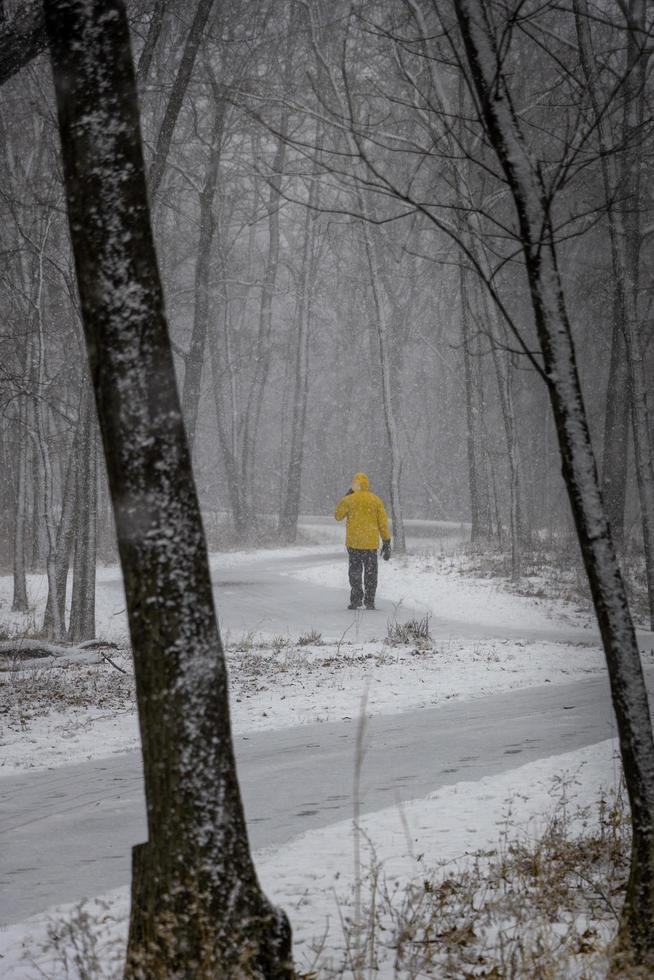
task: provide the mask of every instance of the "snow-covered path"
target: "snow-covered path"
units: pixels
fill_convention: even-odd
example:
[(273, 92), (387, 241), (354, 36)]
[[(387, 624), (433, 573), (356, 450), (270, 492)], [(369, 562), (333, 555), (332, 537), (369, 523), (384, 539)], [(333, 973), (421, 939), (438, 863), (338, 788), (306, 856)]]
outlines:
[[(436, 646), (453, 638), (545, 640), (573, 658), (575, 643), (597, 648), (600, 637), (582, 618), (563, 619), (550, 605), (501, 593), (490, 583), (402, 569), (400, 562), (381, 563), (378, 612), (355, 614), (347, 611), (347, 568), (343, 548), (322, 547), (213, 557), (212, 570), (223, 635), (233, 640), (248, 634), (258, 639), (320, 632), (324, 639), (360, 642), (384, 638), (388, 621), (430, 612), (430, 630)], [(417, 710), (378, 714), (366, 721), (367, 741), (361, 811), (371, 813), (400, 801), (423, 797), (445, 785), (471, 781), (611, 738), (613, 726), (604, 673), (570, 683), (559, 683)], [(102, 893), (129, 881), (130, 847), (145, 836), (139, 754), (127, 753), (95, 761), (3, 778), (0, 829), (4, 844), (0, 857), (0, 922), (15, 922), (56, 904)], [(301, 834), (351, 817), (356, 717), (344, 723), (307, 724), (261, 732), (239, 730), (236, 746), (252, 844), (256, 849), (282, 845)], [(116, 570), (104, 569), (99, 576), (104, 625), (112, 624), (117, 638), (125, 628), (122, 581)], [(641, 635), (644, 649), (652, 648), (652, 634)], [(484, 669), (472, 661), (465, 671)]]
[[(486, 604), (487, 595), (480, 591), (479, 582), (472, 591), (464, 579), (457, 576), (445, 592), (442, 580), (432, 599), (426, 602), (423, 594), (403, 595), (394, 588), (395, 564), (380, 562), (378, 595), (374, 612), (348, 610), (347, 556), (344, 549), (323, 548), (253, 553), (251, 560), (241, 558), (235, 566), (230, 563), (231, 555), (212, 556), (211, 564), (215, 598), (223, 637), (233, 641), (250, 634), (253, 638), (296, 637), (316, 629), (325, 640), (337, 641), (342, 637), (354, 642), (384, 638), (389, 621), (430, 614), (430, 634), (435, 642), (446, 642), (453, 636), (469, 639), (519, 639), (591, 646), (600, 646), (599, 630), (586, 624), (577, 626), (554, 620), (528, 599), (500, 593), (492, 588), (492, 602)], [(109, 603), (112, 617), (124, 609), (122, 579), (117, 569), (102, 578), (103, 603)], [(654, 649), (654, 633), (644, 631), (638, 634), (642, 648)], [(451, 604), (452, 597), (464, 594), (465, 601), (457, 607)]]
[[(416, 798), (461, 780), (477, 780), (540, 759), (599, 742), (615, 735), (606, 679), (597, 677), (565, 685), (553, 685), (415, 712), (370, 718), (366, 723), (361, 802), (362, 812), (371, 812), (401, 801)], [(0, 922), (16, 922), (53, 905), (105, 892), (129, 881), (130, 847), (146, 836), (139, 753), (130, 753), (97, 762), (59, 768), (53, 771), (5, 778), (0, 823), (3, 846), (0, 858)], [(301, 833), (351, 817), (357, 720), (348, 723), (311, 725), (237, 738), (236, 749), (252, 845), (256, 849), (283, 844)]]

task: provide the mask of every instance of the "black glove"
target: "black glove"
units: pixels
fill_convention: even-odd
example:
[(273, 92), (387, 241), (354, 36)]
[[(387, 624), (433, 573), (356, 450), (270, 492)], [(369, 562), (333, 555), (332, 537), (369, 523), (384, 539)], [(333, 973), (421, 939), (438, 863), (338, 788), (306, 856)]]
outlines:
[(389, 560), (391, 556), (391, 544), (390, 539), (382, 542), (381, 555), (384, 560)]

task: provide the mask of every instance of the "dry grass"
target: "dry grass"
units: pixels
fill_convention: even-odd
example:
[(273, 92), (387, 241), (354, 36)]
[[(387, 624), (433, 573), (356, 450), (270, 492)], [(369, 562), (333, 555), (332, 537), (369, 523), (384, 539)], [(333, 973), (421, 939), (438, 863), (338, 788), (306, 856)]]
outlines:
[[(408, 883), (387, 880), (370, 846), (371, 860), (357, 884), (360, 902), (342, 902), (340, 912), (343, 941), (338, 955), (318, 946), (315, 961), (304, 976), (322, 980), (353, 979), (416, 980), (431, 977), (441, 980), (599, 980), (606, 977), (627, 875), (630, 833), (623, 792), (603, 795), (592, 809), (569, 811), (566, 782), (560, 781), (551, 787), (558, 800), (541, 835), (528, 839), (516, 831), (509, 806), (497, 848), (473, 855), (467, 862), (428, 869)], [(56, 976), (96, 980), (120, 976), (121, 942), (111, 910), (99, 908), (97, 903), (79, 907), (67, 920), (52, 921), (42, 952), (57, 970)], [(621, 971), (623, 980), (643, 980), (642, 973)]]
[[(128, 673), (123, 674), (108, 664), (78, 664), (62, 667), (50, 664), (42, 669), (21, 670), (18, 660), (14, 669), (0, 674), (0, 718), (7, 728), (14, 730), (26, 730), (31, 720), (55, 712), (96, 708), (110, 713), (136, 709), (132, 658), (128, 650), (112, 651), (112, 659)], [(398, 663), (398, 655), (382, 645), (355, 653), (349, 643), (325, 644), (318, 632), (301, 636), (296, 643), (286, 636), (279, 636), (267, 643), (257, 642), (254, 634), (245, 635), (227, 646), (226, 655), (230, 677), (230, 693), (235, 700), (250, 697), (262, 691), (271, 690), (282, 680), (299, 683), (305, 678), (335, 671), (379, 666)]]
[(69, 709), (99, 708), (109, 711), (123, 711), (133, 706), (135, 702), (134, 684), (131, 657), (127, 651), (114, 651), (111, 658), (128, 672), (124, 674), (107, 664), (91, 665), (73, 664), (64, 668), (53, 665), (40, 669), (20, 670), (17, 663), (17, 669), (0, 674), (0, 714), (8, 727), (27, 724), (31, 719), (47, 714), (50, 710), (65, 711)]
[(615, 933), (627, 876), (630, 839), (628, 816), (622, 792), (602, 797), (594, 810), (569, 814), (564, 783), (555, 787), (560, 799), (543, 833), (536, 839), (523, 838), (515, 832), (509, 812), (497, 849), (476, 854), (464, 864), (425, 871), (422, 877), (407, 884), (389, 881), (373, 857), (362, 884), (368, 899), (357, 923), (353, 903), (340, 908), (345, 948), (339, 960), (318, 949), (314, 969), (321, 980), (352, 976), (353, 980), (370, 980), (381, 975), (404, 980), (433, 977), (443, 980), (470, 980), (481, 977), (508, 980), (597, 980), (607, 976), (610, 958), (610, 942)]
[[(540, 599), (560, 600), (570, 604), (579, 612), (592, 615), (592, 602), (586, 574), (576, 538), (562, 535), (545, 541), (534, 540), (531, 548), (524, 550), (521, 562), (521, 577), (517, 583), (512, 581), (510, 551), (497, 547), (481, 547), (464, 546), (440, 560), (445, 566), (462, 574), (488, 578), (505, 579), (505, 588), (516, 594)], [(637, 623), (647, 625), (648, 609), (644, 559), (642, 550), (632, 545), (620, 556), (623, 575), (632, 613)]]
[(385, 642), (392, 646), (413, 646), (424, 650), (432, 648), (432, 640), (429, 623), (430, 618), (427, 614), (424, 618), (415, 618), (402, 622), (393, 621), (388, 623)]

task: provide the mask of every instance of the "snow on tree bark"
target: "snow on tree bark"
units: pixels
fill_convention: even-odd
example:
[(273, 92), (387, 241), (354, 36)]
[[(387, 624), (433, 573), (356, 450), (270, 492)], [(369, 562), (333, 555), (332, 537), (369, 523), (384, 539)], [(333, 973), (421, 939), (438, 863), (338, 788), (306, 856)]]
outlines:
[(224, 656), (216, 620), (204, 537), (185, 437), (149, 219), (133, 68), (124, 6), (119, 0), (44, 0), (54, 74), (69, 218), (89, 357), (114, 509), (134, 656), (147, 805), (148, 841), (134, 849), (132, 904), (126, 977), (291, 977), (290, 929), (283, 913), (273, 908), (260, 890), (250, 855), (232, 748)]
[(581, 392), (572, 337), (546, 200), (543, 194), (537, 162), (532, 159), (506, 95), (506, 84), (500, 55), (492, 43), (483, 0), (454, 0), (454, 7), (473, 88), (476, 92), (480, 118), (501, 166), (516, 208), (518, 227), (536, 325), (560, 447), (563, 472), (605, 651), (627, 790), (631, 806), (633, 837), (631, 869), (619, 932), (620, 955), (651, 968), (654, 964), (654, 745), (647, 693), (635, 634), (623, 582), (600, 493), (599, 482)]

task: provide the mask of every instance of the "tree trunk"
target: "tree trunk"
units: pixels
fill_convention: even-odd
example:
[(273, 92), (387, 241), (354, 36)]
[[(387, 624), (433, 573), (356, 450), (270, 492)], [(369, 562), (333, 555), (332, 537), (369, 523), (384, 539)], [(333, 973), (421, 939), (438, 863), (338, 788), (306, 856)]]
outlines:
[[(46, 568), (49, 594), (57, 597), (57, 528), (54, 511), (54, 477), (52, 463), (50, 435), (45, 397), (46, 383), (45, 361), (46, 355), (43, 316), (44, 266), (44, 253), (49, 231), (51, 218), (48, 218), (38, 253), (35, 307), (37, 328), (34, 340), (36, 347), (35, 365), (36, 385), (36, 396), (34, 406), (36, 442), (41, 463), (42, 513), (47, 536)], [(64, 638), (65, 623), (61, 614), (61, 605), (59, 601), (53, 601), (50, 606), (51, 618), (47, 630), (47, 635), (57, 641)]]
[[(13, 559), (13, 592), (12, 611), (26, 612), (28, 608), (28, 601), (26, 581), (26, 546), (28, 455), (30, 444), (28, 432), (28, 418), (29, 406), (27, 394), (22, 394), (19, 399), (19, 413), (18, 454), (16, 480), (15, 521)], [(31, 346), (28, 338), (27, 344), (28, 358), (26, 379), (32, 374), (29, 365)]]
[(43, 17), (42, 3), (37, 0), (25, 0), (16, 6), (16, 10), (10, 19), (5, 19), (0, 26), (0, 86), (28, 64), (46, 48), (47, 41)]
[(602, 466), (602, 495), (616, 548), (624, 546), (624, 528), (631, 410), (631, 376), (624, 335), (625, 327), (624, 301), (615, 299), (614, 319), (612, 332), (610, 366), (607, 387)]
[(520, 582), (521, 574), (522, 545), (521, 522), (521, 491), (519, 457), (511, 377), (511, 368), (506, 358), (498, 349), (496, 339), (491, 337), (492, 356), (495, 369), (500, 403), (505, 433), (509, 474), (509, 523), (511, 543), (511, 578), (514, 583)]
[[(375, 323), (379, 348), (382, 383), (382, 403), (390, 460), (390, 485), (391, 511), (393, 530), (393, 548), (396, 553), (403, 554), (406, 550), (406, 544), (400, 492), (401, 460), (396, 420), (393, 409), (391, 387), (390, 364), (387, 318), (376, 250), (368, 220), (362, 222), (366, 255), (368, 264), (375, 311)], [(368, 215), (362, 192), (358, 189), (359, 206), (362, 214)]]
[(209, 285), (211, 252), (215, 229), (215, 222), (213, 214), (213, 204), (218, 180), (224, 112), (224, 102), (216, 106), (216, 115), (213, 129), (210, 155), (204, 184), (200, 196), (200, 228), (195, 276), (195, 298), (194, 319), (189, 352), (185, 365), (182, 406), (189, 446), (192, 455), (194, 445), (201, 390), (201, 383), (209, 315)]
[(479, 112), (513, 198), (534, 315), (558, 437), (564, 477), (604, 647), (619, 737), (623, 769), (631, 808), (633, 839), (630, 873), (619, 932), (619, 947), (623, 960), (654, 969), (654, 745), (647, 692), (626, 593), (603, 505), (577, 370), (573, 340), (562, 287), (549, 211), (543, 211), (543, 197), (517, 120), (510, 110), (506, 94), (506, 82), (478, 0), (454, 0), (458, 23), (472, 82), (479, 100)]
[[(55, 601), (58, 605), (60, 621), (65, 622), (66, 594), (70, 556), (72, 551), (75, 533), (75, 520), (78, 509), (78, 468), (81, 462), (80, 455), (80, 431), (82, 419), (80, 414), (68, 462), (62, 495), (62, 509), (57, 530), (56, 555), (55, 594), (49, 588), (44, 616), (43, 630), (48, 636), (53, 628), (54, 619), (52, 606)], [(83, 399), (80, 405), (81, 414)]]
[(95, 605), (97, 538), (97, 440), (95, 412), (89, 391), (82, 404), (82, 425), (79, 447), (80, 453), (76, 469), (77, 481), (76, 494), (77, 500), (72, 592), (68, 639), (75, 644), (95, 638)]
[(648, 386), (645, 349), (639, 304), (641, 235), (640, 224), (642, 151), (647, 63), (651, 54), (646, 44), (646, 17), (644, 0), (631, 0), (629, 7), (630, 20), (627, 34), (626, 77), (624, 87), (625, 109), (624, 117), (622, 167), (622, 183), (624, 202), (619, 215), (624, 234), (619, 238), (622, 244), (625, 287), (625, 342), (632, 386), (632, 424), (634, 439), (634, 454), (641, 513), (650, 620), (650, 629), (654, 629), (654, 456), (648, 416)]
[(0, 574), (6, 574), (10, 569), (10, 557), (12, 553), (15, 521), (15, 501), (16, 479), (13, 471), (14, 456), (9, 423), (7, 418), (3, 416), (0, 420), (0, 467), (4, 477), (0, 482)]
[(478, 353), (473, 352), (473, 342), (470, 318), (470, 295), (468, 271), (463, 261), (459, 264), (459, 277), (465, 392), (466, 404), (467, 454), (471, 515), (471, 544), (476, 545), (489, 542), (492, 535), (492, 524), (490, 495), (483, 458), (484, 453), (482, 427), (484, 407), (481, 372)]
[(149, 219), (134, 77), (125, 9), (119, 0), (45, 0), (61, 137), (67, 205), (88, 351), (114, 509), (132, 642), (143, 755), (149, 841), (135, 847), (127, 978), (180, 977), (199, 980), (242, 977), (291, 978), (290, 929), (284, 915), (270, 906), (260, 889), (251, 860), (231, 741), (225, 661), (214, 608), (206, 548), (180, 406)]
[(615, 202), (616, 178), (611, 166), (610, 141), (605, 132), (606, 121), (599, 105), (596, 83), (596, 65), (592, 44), (587, 0), (573, 0), (580, 60), (589, 92), (599, 144), (602, 179), (606, 203), (614, 289), (611, 352), (607, 391), (604, 430), (602, 474), (602, 494), (615, 545), (620, 548), (624, 542), (624, 528), (631, 400), (631, 376), (625, 338), (626, 320), (625, 295), (625, 270), (620, 255), (619, 234)]
[(254, 510), (254, 477), (258, 429), (270, 366), (273, 301), (278, 273), (280, 244), (279, 214), (281, 181), (286, 157), (288, 122), (288, 112), (284, 110), (280, 124), (280, 132), (273, 161), (267, 206), (268, 218), (268, 250), (261, 292), (258, 333), (255, 350), (255, 370), (245, 412), (241, 459), (241, 477), (243, 500), (248, 513), (248, 522), (252, 528), (256, 521)]
[(209, 331), (209, 346), (212, 374), (212, 387), (219, 438), (227, 482), (231, 513), (235, 531), (239, 540), (245, 539), (248, 529), (248, 517), (244, 497), (244, 489), (237, 459), (236, 402), (235, 382), (229, 350), (226, 348), (227, 372), (230, 378), (229, 402), (230, 406), (230, 422), (228, 435), (223, 418), (222, 389), (222, 374), (218, 340), (215, 329)]
[(138, 62), (138, 66), (136, 72), (137, 84), (142, 85), (146, 80), (160, 34), (164, 16), (165, 0), (155, 0), (155, 5), (152, 14), (145, 41)]
[(184, 49), (156, 141), (154, 156), (148, 174), (148, 188), (151, 202), (156, 198), (163, 176), (173, 135), (185, 93), (189, 83), (205, 27), (214, 4), (214, 0), (198, 0), (193, 20), (185, 44)]
[(288, 465), (279, 522), (279, 533), (282, 541), (293, 544), (296, 540), (300, 503), (302, 471), (304, 451), (304, 437), (308, 395), (309, 373), (309, 345), (312, 310), (311, 305), (315, 272), (316, 222), (315, 208), (318, 204), (318, 184), (315, 174), (311, 179), (308, 206), (305, 215), (303, 249), (298, 287), (298, 300), (296, 310), (297, 331), (295, 357), (295, 373), (293, 387), (290, 448)]

